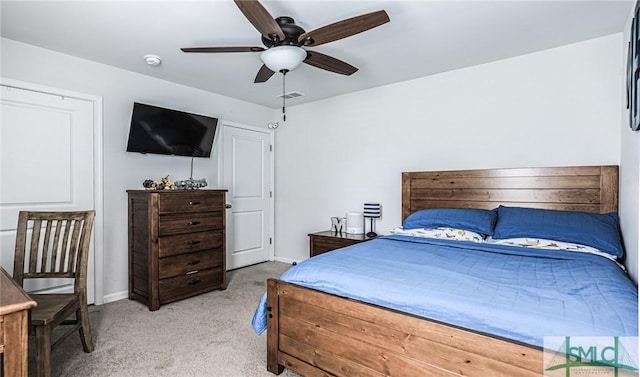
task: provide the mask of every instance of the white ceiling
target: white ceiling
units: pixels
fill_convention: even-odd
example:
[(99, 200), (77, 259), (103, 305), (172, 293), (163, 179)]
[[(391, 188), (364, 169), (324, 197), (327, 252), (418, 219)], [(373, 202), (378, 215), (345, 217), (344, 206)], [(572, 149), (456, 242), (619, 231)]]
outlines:
[[(306, 95), (286, 102), (290, 106), (346, 93), (475, 65), (611, 34), (621, 32), (633, 6), (633, 1), (478, 1), (392, 1), (358, 0), (348, 1), (314, 0), (264, 1), (263, 5), (273, 17), (290, 16), (307, 31), (346, 18), (381, 9), (385, 9), (392, 21), (373, 30), (314, 48), (349, 63), (361, 69), (351, 76), (338, 75), (304, 64), (287, 75), (287, 91), (298, 91)], [(274, 108), (281, 106), (282, 75), (275, 75), (266, 83), (254, 84), (253, 80), (261, 64), (258, 53), (187, 54), (180, 51), (180, 47), (212, 46), (262, 46), (259, 34), (245, 18), (232, 0), (185, 1), (9, 1), (1, 0), (1, 35), (7, 38), (194, 87)], [(146, 66), (143, 57), (146, 53), (162, 56), (162, 64), (156, 67)]]

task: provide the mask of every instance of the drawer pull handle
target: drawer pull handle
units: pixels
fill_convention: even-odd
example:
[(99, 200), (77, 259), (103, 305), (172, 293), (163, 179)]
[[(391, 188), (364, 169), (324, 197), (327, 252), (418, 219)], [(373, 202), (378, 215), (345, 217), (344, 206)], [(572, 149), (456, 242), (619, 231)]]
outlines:
[(187, 285), (196, 285), (200, 283), (202, 281), (199, 279), (193, 279), (187, 283), (189, 284)]
[(200, 224), (200, 221), (190, 221), (189, 220), (188, 225), (196, 225)]
[(189, 266), (195, 265), (200, 263), (200, 260), (192, 260), (188, 262), (187, 265), (191, 265)]
[(190, 275), (195, 274), (199, 272), (199, 270), (193, 270), (188, 272), (184, 275)]
[(196, 245), (202, 242), (199, 240), (191, 240), (187, 242), (189, 246), (190, 245)]
[(201, 203), (198, 201), (190, 201), (189, 200), (188, 205), (198, 205)]

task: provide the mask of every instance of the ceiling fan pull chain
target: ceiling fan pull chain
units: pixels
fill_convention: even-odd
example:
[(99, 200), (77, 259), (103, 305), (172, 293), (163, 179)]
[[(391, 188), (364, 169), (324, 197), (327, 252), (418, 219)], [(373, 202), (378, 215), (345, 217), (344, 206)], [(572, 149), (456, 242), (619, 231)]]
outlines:
[(282, 99), (283, 103), (282, 104), (283, 122), (286, 122), (286, 117), (285, 104), (286, 100), (285, 93), (285, 82), (286, 72), (287, 74), (288, 70), (282, 70), (283, 78), (283, 86)]

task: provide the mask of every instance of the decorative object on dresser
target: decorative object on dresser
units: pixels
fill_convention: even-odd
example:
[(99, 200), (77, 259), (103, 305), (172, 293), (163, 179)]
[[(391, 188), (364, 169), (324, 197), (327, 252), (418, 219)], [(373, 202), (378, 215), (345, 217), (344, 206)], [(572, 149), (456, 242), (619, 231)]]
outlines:
[(377, 237), (377, 233), (375, 233), (374, 228), (374, 219), (381, 217), (381, 205), (378, 203), (364, 203), (364, 217), (370, 219), (370, 232), (366, 233), (366, 236), (370, 238)]
[(193, 190), (203, 188), (207, 186), (206, 178), (198, 179), (188, 178), (190, 179), (175, 181), (173, 184), (172, 188), (178, 190)]
[(338, 233), (342, 233), (343, 229), (347, 228), (346, 227), (346, 218), (344, 217), (333, 217), (331, 218), (332, 224), (331, 231)]
[(199, 179), (195, 179), (191, 178), (184, 180), (172, 181), (167, 178), (170, 176), (166, 176), (166, 177), (155, 180), (149, 179), (143, 181), (143, 187), (147, 190), (193, 190), (203, 188), (207, 186), (206, 178)]
[(225, 204), (226, 190), (164, 190), (158, 191), (128, 190), (129, 226), (129, 298), (140, 302), (148, 306), (150, 310), (156, 310), (164, 304), (217, 289), (226, 289), (225, 236)]
[(347, 212), (346, 217), (346, 232), (350, 234), (365, 234), (364, 227), (364, 218), (362, 212)]
[(172, 189), (174, 188), (174, 184), (169, 178), (168, 174), (166, 177), (160, 178), (156, 180), (150, 179), (146, 179), (143, 183), (143, 187), (147, 190), (159, 190)]
[(371, 239), (363, 234), (358, 234), (338, 233), (331, 231), (324, 231), (315, 233), (307, 234), (310, 238), (310, 257), (340, 248), (352, 245), (358, 243), (370, 240)]

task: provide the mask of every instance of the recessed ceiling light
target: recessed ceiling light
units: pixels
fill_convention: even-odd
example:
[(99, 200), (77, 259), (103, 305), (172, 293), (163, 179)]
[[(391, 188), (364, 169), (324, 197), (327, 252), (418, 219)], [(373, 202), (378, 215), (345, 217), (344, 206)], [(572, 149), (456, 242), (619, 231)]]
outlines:
[(148, 54), (144, 56), (144, 58), (147, 64), (151, 66), (157, 66), (161, 64), (162, 60), (159, 56), (155, 55)]

